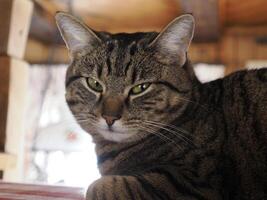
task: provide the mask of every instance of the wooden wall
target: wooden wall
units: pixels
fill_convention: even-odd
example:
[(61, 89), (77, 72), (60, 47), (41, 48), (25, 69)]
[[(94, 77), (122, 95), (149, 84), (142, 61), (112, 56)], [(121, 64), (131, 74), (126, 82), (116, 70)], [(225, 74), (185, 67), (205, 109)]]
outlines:
[(0, 155), (0, 168), (4, 173), (1, 172), (0, 177), (7, 181), (21, 181), (23, 176), (22, 174), (23, 168), (23, 156), (24, 126), (25, 115), (24, 110), (26, 105), (27, 95), (28, 71), (29, 64), (23, 60), (24, 53), (29, 30), (33, 5), (30, 0), (1, 0), (0, 3), (0, 78)]
[(218, 0), (219, 6), (219, 10), (220, 22), (221, 26), (246, 26), (263, 25), (267, 25), (267, 1), (265, 0)]
[(192, 0), (128, 0), (126, 5), (124, 0), (94, 0), (88, 1), (80, 0), (76, 0), (69, 4), (62, 0), (34, 0), (36, 7), (31, 27), (30, 36), (31, 36), (26, 49), (26, 60), (32, 63), (68, 63), (68, 56), (54, 23), (54, 15), (57, 10), (69, 11), (79, 16), (94, 29), (99, 30), (113, 32), (159, 31), (174, 18), (184, 13), (191, 13), (195, 16), (197, 25), (193, 44), (191, 46), (189, 54), (193, 62), (219, 63), (227, 66), (227, 73), (240, 69), (243, 67), (247, 60), (254, 59), (267, 60), (266, 44), (267, 30), (267, 0), (261, 0), (246, 1), (240, 0), (200, 0), (196, 1)]

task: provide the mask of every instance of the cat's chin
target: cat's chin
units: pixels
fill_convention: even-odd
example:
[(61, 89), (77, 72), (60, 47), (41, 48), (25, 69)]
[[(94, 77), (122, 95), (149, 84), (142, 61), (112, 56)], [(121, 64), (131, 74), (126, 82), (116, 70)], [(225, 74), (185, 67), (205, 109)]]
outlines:
[(104, 120), (100, 119), (97, 130), (100, 135), (105, 139), (114, 142), (124, 142), (129, 141), (133, 139), (135, 135), (134, 133), (130, 133), (128, 129), (123, 126), (119, 121), (115, 122), (113, 126), (110, 128), (109, 128)]
[(107, 130), (98, 130), (99, 134), (101, 134), (102, 135), (104, 139), (114, 142), (124, 142), (129, 141), (134, 137), (133, 134), (127, 133), (123, 133)]

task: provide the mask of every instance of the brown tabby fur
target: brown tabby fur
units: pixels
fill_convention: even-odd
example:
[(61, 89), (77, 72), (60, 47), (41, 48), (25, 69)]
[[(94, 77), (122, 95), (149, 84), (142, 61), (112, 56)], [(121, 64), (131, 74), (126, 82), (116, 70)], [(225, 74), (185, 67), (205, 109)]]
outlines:
[[(66, 99), (72, 112), (83, 129), (92, 135), (95, 143), (99, 170), (103, 176), (90, 186), (87, 193), (87, 200), (126, 200), (130, 199), (151, 200), (161, 199), (165, 200), (203, 200), (238, 199), (260, 200), (267, 199), (267, 69), (236, 72), (224, 78), (203, 84), (198, 81), (194, 74), (192, 67), (186, 55), (187, 49), (192, 37), (194, 22), (191, 16), (186, 15), (176, 19), (159, 34), (154, 33), (114, 34), (93, 31), (77, 19), (65, 13), (59, 13), (56, 17), (59, 28), (70, 52), (72, 60), (67, 73), (66, 84)], [(92, 77), (100, 82), (105, 89), (100, 93), (93, 91), (87, 85), (87, 77)], [(103, 114), (113, 117), (117, 116), (116, 121), (108, 131), (102, 131), (104, 125), (100, 124)], [(132, 87), (144, 82), (151, 83), (150, 87), (140, 95), (133, 95), (129, 92)], [(124, 133), (116, 135), (117, 131), (116, 127)], [(119, 122), (123, 125), (118, 126)]]

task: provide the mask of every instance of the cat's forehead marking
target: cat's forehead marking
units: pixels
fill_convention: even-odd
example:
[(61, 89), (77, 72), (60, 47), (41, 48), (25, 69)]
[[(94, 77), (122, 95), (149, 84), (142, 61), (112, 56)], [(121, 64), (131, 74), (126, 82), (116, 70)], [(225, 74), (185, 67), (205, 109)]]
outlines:
[(122, 37), (124, 38), (119, 38), (113, 39), (107, 42), (106, 49), (106, 67), (108, 68), (107, 73), (108, 71), (107, 75), (110, 75), (120, 77), (129, 75), (127, 71), (131, 71), (131, 69), (133, 62), (133, 55), (138, 51), (137, 44), (138, 41), (129, 39)]
[(84, 58), (84, 62), (80, 63), (83, 67), (79, 67), (80, 72), (83, 70), (98, 78), (105, 80), (105, 82), (111, 82), (115, 83), (114, 81), (110, 81), (110, 77), (121, 81), (116, 81), (116, 84), (125, 85), (133, 84), (141, 79), (145, 79), (149, 76), (154, 76), (153, 70), (156, 71), (148, 64), (151, 62), (149, 58), (146, 58), (148, 54), (143, 52), (146, 46), (154, 37), (156, 33), (136, 33), (130, 34), (122, 33), (113, 35), (105, 33), (104, 42), (102, 46), (99, 46), (95, 49), (89, 52)]

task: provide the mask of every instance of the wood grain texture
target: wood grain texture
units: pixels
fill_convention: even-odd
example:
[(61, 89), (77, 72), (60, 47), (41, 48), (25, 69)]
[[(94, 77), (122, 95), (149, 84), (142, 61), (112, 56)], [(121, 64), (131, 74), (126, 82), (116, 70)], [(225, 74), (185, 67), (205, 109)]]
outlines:
[(82, 188), (67, 187), (55, 186), (41, 185), (19, 184), (0, 182), (0, 199), (5, 200), (26, 200), (24, 199), (31, 200), (84, 200), (84, 192)]
[(17, 157), (11, 154), (5, 153), (0, 153), (0, 170), (4, 170), (16, 167)]
[(25, 111), (27, 103), (28, 75), (28, 71), (29, 65), (24, 61), (12, 58), (6, 57), (2, 57), (4, 58), (0, 58), (4, 60), (8, 59), (10, 64), (9, 66), (4, 66), (10, 68), (9, 82), (8, 91), (8, 100), (6, 129), (5, 152), (17, 156), (18, 159), (16, 168), (11, 168), (6, 170), (4, 174), (4, 180), (13, 181), (22, 181), (23, 177), (24, 154), (23, 152), (24, 146), (25, 132), (24, 123), (26, 115), (25, 116)]
[(200, 0), (196, 1), (192, 0), (180, 0), (181, 8), (182, 12), (185, 13), (192, 13), (195, 18), (196, 22), (196, 26), (195, 30), (196, 34), (194, 38), (195, 41), (208, 42), (214, 41), (218, 40), (219, 36), (219, 31), (218, 0)]
[(242, 26), (262, 25), (266, 25), (267, 23), (267, 1), (265, 0), (241, 1), (243, 0), (219, 0), (223, 2), (220, 4), (222, 7), (222, 11), (221, 13), (224, 23), (225, 26), (244, 25)]
[(0, 58), (0, 102), (0, 151), (3, 152), (5, 148), (6, 134), (6, 130), (8, 102), (8, 97), (10, 78), (10, 60), (6, 59), (2, 59)]
[(33, 6), (32, 2), (28, 0), (2, 0), (0, 3), (0, 55), (7, 55), (12, 56), (18, 58), (23, 58), (27, 39)]

